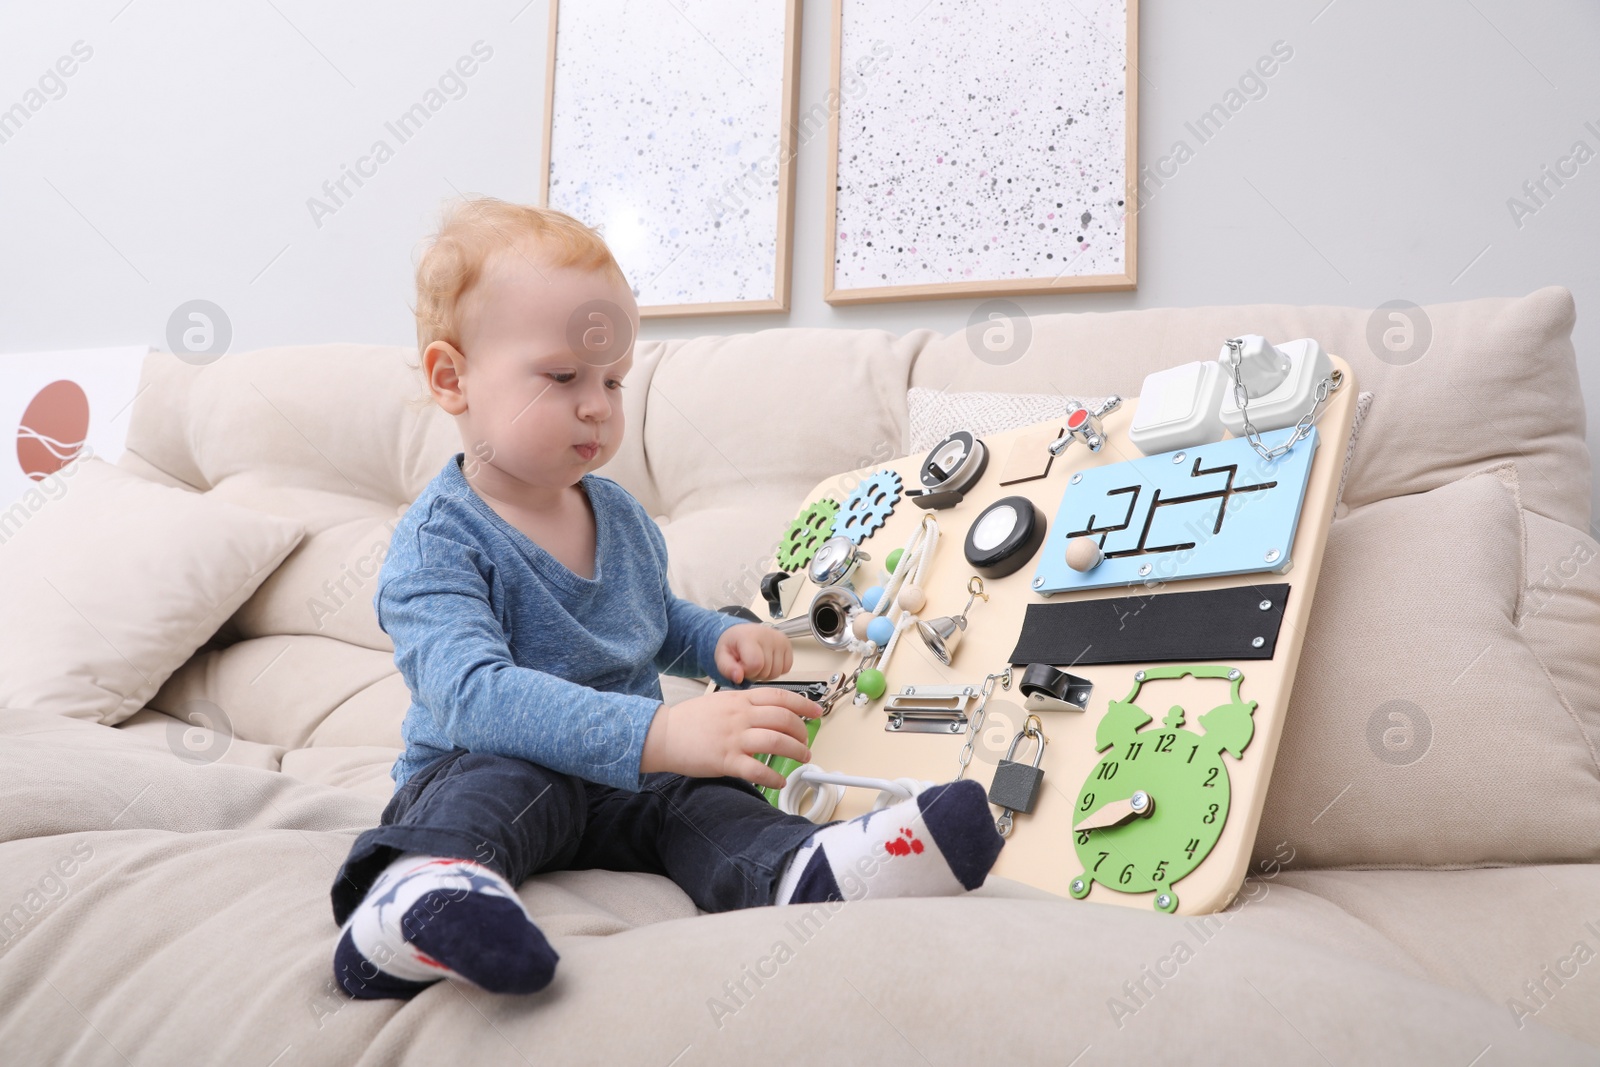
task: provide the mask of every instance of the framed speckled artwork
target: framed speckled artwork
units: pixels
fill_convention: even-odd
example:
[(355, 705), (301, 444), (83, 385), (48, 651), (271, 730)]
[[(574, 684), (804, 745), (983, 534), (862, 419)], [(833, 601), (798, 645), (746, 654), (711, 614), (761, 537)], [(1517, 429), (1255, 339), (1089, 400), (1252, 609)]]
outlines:
[(551, 0), (541, 204), (569, 213), (600, 231), (629, 280), (643, 316), (786, 311), (789, 305), (800, 13), (798, 0)]
[(958, 0), (834, 0), (832, 86), (840, 105), (831, 122), (824, 297), (831, 304), (985, 295), (1134, 289), (1136, 282), (1137, 0), (1010, 0), (994, 4)]

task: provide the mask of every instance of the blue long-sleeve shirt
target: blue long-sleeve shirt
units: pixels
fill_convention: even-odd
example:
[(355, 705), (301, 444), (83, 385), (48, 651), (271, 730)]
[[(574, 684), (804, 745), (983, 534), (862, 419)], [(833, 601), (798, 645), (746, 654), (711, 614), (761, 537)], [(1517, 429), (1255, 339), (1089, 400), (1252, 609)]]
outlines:
[(520, 758), (578, 777), (628, 790), (640, 789), (642, 747), (652, 719), (663, 700), (657, 672), (689, 677), (709, 676), (726, 687), (732, 683), (715, 669), (714, 650), (722, 633), (742, 620), (676, 597), (668, 585), (666, 539), (643, 507), (614, 480), (589, 473), (580, 480), (595, 516), (597, 550), (594, 579), (578, 576), (494, 511), (467, 483), (457, 452), (397, 522), (373, 600), (379, 624), (394, 642), (396, 663), (413, 697), (401, 728), (405, 749), (390, 771), (398, 789), (412, 773), (456, 747)]

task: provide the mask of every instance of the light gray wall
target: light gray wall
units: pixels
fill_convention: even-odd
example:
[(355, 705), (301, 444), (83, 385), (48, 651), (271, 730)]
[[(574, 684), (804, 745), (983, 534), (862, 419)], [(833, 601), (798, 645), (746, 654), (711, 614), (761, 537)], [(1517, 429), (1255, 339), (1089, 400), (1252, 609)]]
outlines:
[[(0, 9), (0, 110), (15, 104), (80, 41), (92, 52), (0, 150), (0, 352), (145, 342), (164, 348), (168, 319), (183, 302), (203, 297), (222, 307), (233, 325), (232, 349), (333, 340), (410, 344), (413, 247), (432, 225), (440, 200), (461, 191), (534, 201), (539, 182), (547, 2), (318, 4), (303, 0), (222, 3), (104, 0), (72, 5), (6, 3)], [(1600, 409), (1600, 256), (1600, 159), (1588, 159), (1558, 185), (1543, 175), (1582, 143), (1600, 153), (1600, 10), (1584, 0), (1525, 5), (1509, 0), (1230, 0), (1224, 4), (1144, 0), (1140, 34), (1140, 160), (1153, 171), (1181, 140), (1193, 154), (1151, 185), (1141, 222), (1137, 291), (1017, 299), (1029, 313), (1278, 301), (1372, 307), (1397, 298), (1423, 304), (1567, 285), (1581, 312), (1575, 336), (1591, 420)], [(645, 337), (683, 336), (785, 325), (962, 329), (976, 299), (833, 308), (821, 301), (826, 137), (816, 137), (799, 152), (791, 313), (646, 322)], [(306, 204), (480, 40), (494, 51), (450, 101), (333, 215), (314, 222)], [(1185, 125), (1223, 98), (1278, 40), (1294, 55), (1203, 145)], [(821, 102), (829, 84), (829, 1), (805, 0), (801, 108)], [(1548, 195), (1530, 201), (1523, 183), (1543, 179)], [(1537, 209), (1517, 219), (1508, 204), (1516, 196)]]

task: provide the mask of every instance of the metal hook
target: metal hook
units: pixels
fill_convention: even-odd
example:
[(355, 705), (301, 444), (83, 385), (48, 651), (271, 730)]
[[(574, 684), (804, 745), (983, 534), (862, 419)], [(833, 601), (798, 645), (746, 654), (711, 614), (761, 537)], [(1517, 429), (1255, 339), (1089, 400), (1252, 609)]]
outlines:
[(1036, 736), (1041, 740), (1041, 744), (1049, 743), (1049, 738), (1042, 731), (1042, 721), (1037, 715), (1029, 713), (1021, 733), (1022, 735), (1032, 737)]
[(961, 618), (965, 619), (967, 613), (975, 600), (980, 597), (986, 601), (990, 598), (985, 591), (982, 579), (979, 575), (973, 575), (969, 581), (967, 588), (970, 594), (968, 602), (959, 614)]

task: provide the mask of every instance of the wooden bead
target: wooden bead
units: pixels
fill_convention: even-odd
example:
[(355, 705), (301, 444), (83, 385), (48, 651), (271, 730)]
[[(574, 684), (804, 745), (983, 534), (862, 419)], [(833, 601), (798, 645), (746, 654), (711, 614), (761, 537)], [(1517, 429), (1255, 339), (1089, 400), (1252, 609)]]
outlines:
[(1104, 558), (1104, 554), (1095, 540), (1087, 536), (1080, 536), (1072, 540), (1067, 546), (1066, 561), (1069, 567), (1078, 572), (1087, 572), (1100, 564)]
[(923, 590), (918, 586), (908, 583), (903, 585), (898, 594), (898, 603), (900, 608), (915, 614), (921, 612), (926, 605), (927, 597)]
[(852, 633), (857, 640), (865, 641), (867, 637), (867, 628), (873, 617), (870, 612), (863, 611), (857, 613), (853, 618), (851, 624)]

